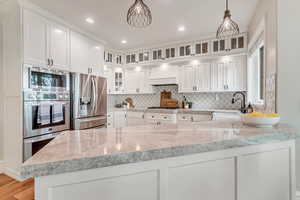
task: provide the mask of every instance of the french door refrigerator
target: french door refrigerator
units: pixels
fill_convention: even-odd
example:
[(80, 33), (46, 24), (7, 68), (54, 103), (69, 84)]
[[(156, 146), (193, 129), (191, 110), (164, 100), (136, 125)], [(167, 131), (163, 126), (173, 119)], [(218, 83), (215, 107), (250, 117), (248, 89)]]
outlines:
[(71, 102), (72, 107), (71, 112), (71, 127), (76, 130), (86, 129), (106, 126), (107, 120), (107, 80), (102, 77), (89, 74), (72, 73), (71, 77), (72, 95), (71, 99), (72, 103)]

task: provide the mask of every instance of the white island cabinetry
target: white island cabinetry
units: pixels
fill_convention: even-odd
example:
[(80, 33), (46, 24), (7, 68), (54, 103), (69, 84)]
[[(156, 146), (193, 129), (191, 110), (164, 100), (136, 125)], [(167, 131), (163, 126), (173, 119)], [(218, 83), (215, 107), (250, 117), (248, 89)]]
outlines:
[(36, 177), (36, 200), (80, 200), (84, 198), (93, 199), (100, 196), (106, 200), (138, 200), (142, 199), (151, 200), (180, 200), (184, 199), (195, 200), (201, 199), (210, 200), (222, 199), (227, 200), (295, 200), (294, 161), (294, 142), (283, 142), (275, 144), (267, 144), (256, 146), (239, 148), (171, 158), (104, 168), (95, 169), (51, 176)]

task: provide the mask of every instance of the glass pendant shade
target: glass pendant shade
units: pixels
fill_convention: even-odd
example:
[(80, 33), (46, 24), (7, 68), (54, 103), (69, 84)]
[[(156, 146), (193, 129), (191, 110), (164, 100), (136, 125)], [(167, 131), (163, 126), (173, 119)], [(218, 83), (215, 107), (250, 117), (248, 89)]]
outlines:
[(224, 38), (236, 35), (238, 35), (240, 32), (238, 24), (231, 19), (231, 14), (229, 9), (228, 8), (228, 0), (226, 0), (226, 8), (224, 18), (222, 22), (217, 31), (217, 33), (216, 37), (219, 38)]
[(149, 8), (143, 1), (144, 0), (135, 0), (134, 4), (129, 8), (127, 15), (127, 23), (132, 26), (137, 28), (141, 28), (149, 26), (152, 22), (152, 16), (151, 12)]

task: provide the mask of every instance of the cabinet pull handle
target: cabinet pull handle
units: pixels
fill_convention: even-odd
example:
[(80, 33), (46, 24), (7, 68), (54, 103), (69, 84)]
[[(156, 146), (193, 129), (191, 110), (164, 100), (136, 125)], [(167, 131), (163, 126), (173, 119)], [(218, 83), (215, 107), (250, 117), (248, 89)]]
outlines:
[(54, 64), (53, 58), (52, 60), (51, 58), (52, 63), (51, 61), (51, 66), (55, 65)]
[(50, 59), (48, 57), (47, 61), (47, 65), (50, 66)]

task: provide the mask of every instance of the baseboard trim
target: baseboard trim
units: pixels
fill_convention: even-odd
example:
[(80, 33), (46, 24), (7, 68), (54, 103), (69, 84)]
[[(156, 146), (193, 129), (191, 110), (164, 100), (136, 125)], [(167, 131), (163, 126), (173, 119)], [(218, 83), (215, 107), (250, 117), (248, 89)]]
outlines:
[(296, 194), (296, 200), (300, 200), (300, 191), (297, 191)]
[(6, 167), (5, 168), (4, 166), (3, 173), (12, 178), (18, 181), (23, 181), (25, 180), (21, 178), (21, 176), (20, 172), (17, 171)]

